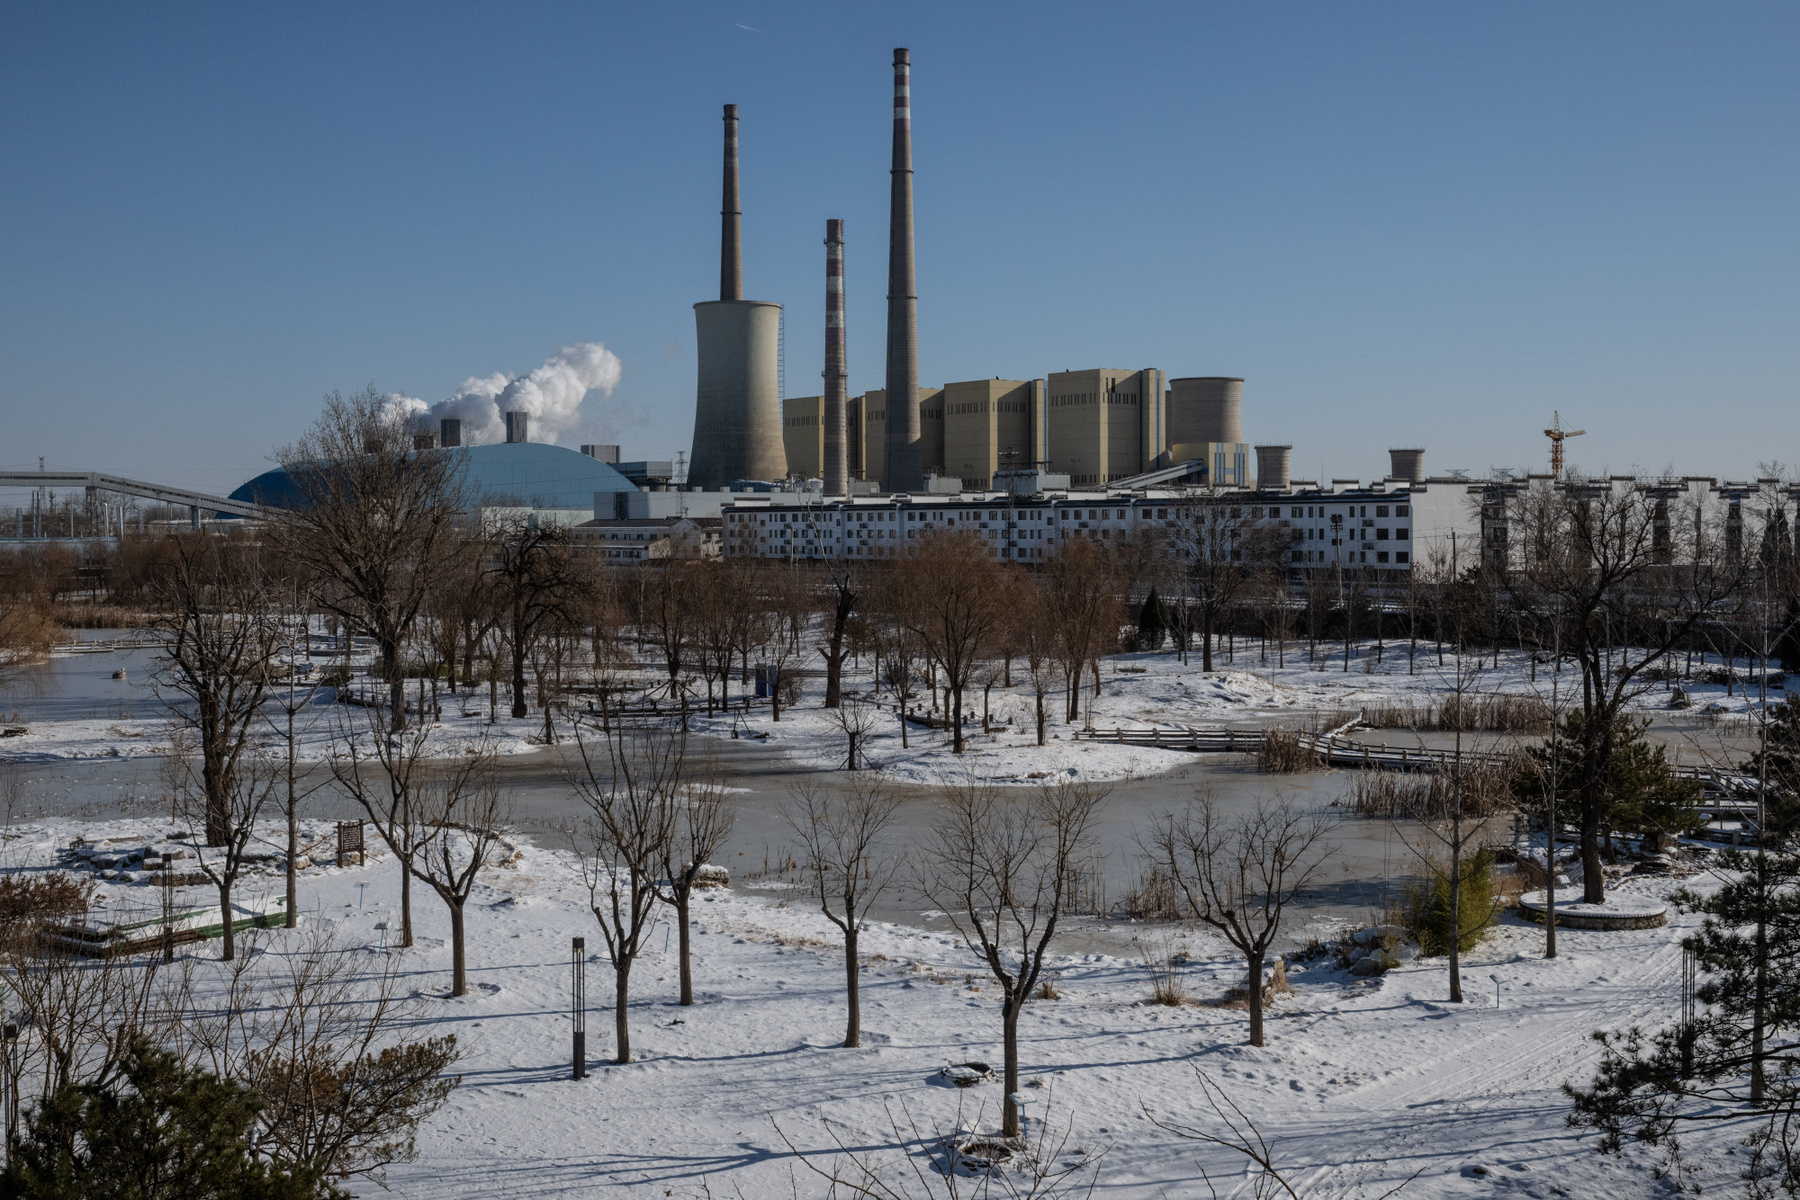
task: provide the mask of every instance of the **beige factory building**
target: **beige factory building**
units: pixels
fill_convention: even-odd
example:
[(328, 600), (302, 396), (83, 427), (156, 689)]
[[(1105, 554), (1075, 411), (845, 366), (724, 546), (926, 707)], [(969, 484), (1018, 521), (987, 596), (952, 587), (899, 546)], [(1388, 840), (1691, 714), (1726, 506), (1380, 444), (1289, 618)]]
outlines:
[(1045, 438), (1050, 470), (1070, 475), (1073, 487), (1099, 486), (1153, 469), (1167, 444), (1164, 378), (1161, 370), (1090, 369), (1049, 374), (1046, 387)]
[[(1247, 485), (1247, 445), (1184, 444), (1170, 457), (1172, 434), (1194, 435), (1170, 414), (1190, 402), (1179, 386), (1171, 393), (1163, 371), (1151, 369), (1103, 369), (1057, 372), (1041, 380), (985, 379), (920, 389), (921, 457), (924, 473), (958, 478), (970, 489), (988, 489), (997, 470), (1041, 466), (1070, 477), (1074, 487), (1098, 487), (1190, 457), (1203, 458), (1220, 484)], [(886, 394), (873, 389), (846, 401), (846, 438), (849, 475), (881, 486), (886, 447)], [(809, 479), (823, 475), (823, 398), (790, 396), (783, 403), (784, 446), (790, 471)], [(1233, 380), (1232, 407), (1241, 393), (1241, 381)]]
[(1041, 457), (1033, 435), (1033, 418), (1043, 394), (1043, 382), (995, 379), (948, 383), (943, 390), (943, 474), (961, 479), (966, 488), (984, 489), (990, 487), (995, 473), (1001, 469), (1028, 469)]

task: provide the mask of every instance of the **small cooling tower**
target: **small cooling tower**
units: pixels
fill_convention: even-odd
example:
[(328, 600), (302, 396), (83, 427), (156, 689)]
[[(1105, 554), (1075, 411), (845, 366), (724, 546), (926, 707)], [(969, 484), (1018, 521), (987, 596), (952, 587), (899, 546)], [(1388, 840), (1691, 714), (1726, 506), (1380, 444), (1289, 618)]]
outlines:
[(1290, 469), (1291, 445), (1257, 445), (1255, 449), (1257, 464), (1256, 484), (1259, 490), (1287, 490), (1290, 485)]
[(1192, 443), (1242, 444), (1242, 378), (1226, 377), (1185, 377), (1171, 380), (1168, 419), (1168, 440), (1169, 444)]
[(1425, 451), (1421, 448), (1415, 449), (1390, 449), (1391, 470), (1388, 478), (1414, 483), (1421, 482), (1425, 479), (1423, 460)]

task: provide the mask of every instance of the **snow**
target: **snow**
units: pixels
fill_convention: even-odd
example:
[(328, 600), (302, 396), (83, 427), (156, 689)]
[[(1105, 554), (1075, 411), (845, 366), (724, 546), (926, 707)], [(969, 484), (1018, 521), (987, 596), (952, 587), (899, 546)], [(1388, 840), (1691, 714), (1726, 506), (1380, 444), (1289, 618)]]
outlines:
[[(864, 1047), (844, 1050), (840, 938), (797, 888), (762, 890), (738, 868), (733, 890), (706, 892), (695, 905), (695, 1007), (677, 1008), (674, 940), (665, 917), (633, 975), (634, 1063), (609, 1066), (611, 973), (602, 959), (588, 962), (590, 1078), (569, 1079), (569, 938), (600, 939), (568, 855), (524, 842), (511, 866), (487, 871), (469, 906), (471, 995), (448, 999), (447, 921), (441, 904), (414, 888), (419, 943), (404, 959), (411, 986), (465, 1049), (461, 1086), (421, 1131), (419, 1161), (392, 1171), (388, 1186), (405, 1199), (590, 1195), (790, 1197), (794, 1158), (782, 1139), (829, 1159), (836, 1139), (899, 1164), (889, 1114), (929, 1130), (995, 1125), (1001, 1081), (955, 1089), (939, 1074), (947, 1062), (1000, 1061), (998, 996), (979, 964), (948, 932), (927, 922), (873, 925), (863, 934)], [(1256, 1122), (1301, 1195), (1372, 1199), (1416, 1173), (1405, 1197), (1652, 1195), (1651, 1155), (1633, 1148), (1623, 1160), (1598, 1157), (1591, 1139), (1567, 1128), (1563, 1081), (1586, 1082), (1595, 1056), (1591, 1030), (1674, 1019), (1682, 939), (1696, 919), (1672, 912), (1668, 928), (1607, 933), (1561, 930), (1559, 959), (1541, 958), (1542, 930), (1509, 917), (1463, 963), (1467, 1004), (1447, 1004), (1444, 960), (1417, 959), (1367, 981), (1325, 963), (1289, 971), (1294, 992), (1273, 1002), (1265, 1048), (1245, 1046), (1246, 1014), (1196, 1003), (1174, 1009), (1148, 1004), (1149, 977), (1120, 931), (1080, 930), (1088, 947), (1110, 938), (1117, 951), (1063, 954), (1055, 964), (1060, 1000), (1032, 1000), (1021, 1022), (1021, 1050), (1033, 1116), (1070, 1131), (1065, 1154), (1099, 1154), (1100, 1195), (1137, 1198), (1207, 1195), (1202, 1168), (1225, 1195), (1248, 1195), (1241, 1158), (1173, 1135), (1151, 1120), (1218, 1130), (1193, 1077), (1201, 1068)], [(380, 947), (398, 895), (394, 861), (377, 852), (367, 866), (313, 867), (302, 873), (300, 911), (355, 946)], [(4, 845), (7, 866), (42, 866), (75, 836), (122, 846), (163, 841), (171, 830), (155, 821), (57, 821), (13, 827)], [(1182, 971), (1193, 996), (1213, 999), (1242, 978), (1243, 967), (1208, 936), (1174, 933), (1192, 958)], [(1733, 1128), (1696, 1139), (1708, 1188), (1734, 1190)], [(1674, 881), (1635, 876), (1615, 885), (1621, 902), (1659, 903)], [(158, 896), (144, 884), (100, 884), (100, 896), (117, 912)], [(247, 903), (281, 888), (273, 864), (240, 889)], [(279, 954), (295, 935), (275, 929), (255, 938)], [(323, 822), (307, 826), (309, 844), (330, 834)], [(800, 1195), (824, 1193), (802, 1170)]]

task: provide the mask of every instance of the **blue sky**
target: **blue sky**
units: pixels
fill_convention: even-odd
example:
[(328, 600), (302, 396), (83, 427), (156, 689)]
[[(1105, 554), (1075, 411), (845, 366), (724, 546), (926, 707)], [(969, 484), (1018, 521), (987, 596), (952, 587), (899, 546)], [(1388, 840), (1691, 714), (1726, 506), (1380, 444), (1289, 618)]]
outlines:
[(0, 20), (0, 465), (90, 468), (225, 491), (314, 418), (323, 391), (374, 384), (436, 402), (468, 376), (531, 369), (567, 342), (600, 340), (625, 363), (613, 397), (589, 397), (587, 440), (622, 441), (628, 457), (672, 457), (692, 436), (693, 302), (716, 297), (720, 104), (741, 105), (747, 296), (785, 303), (787, 393), (816, 393), (823, 343), (823, 221), (846, 219), (851, 390), (882, 385), (890, 49), (913, 49), (922, 377), (930, 383), (1102, 365), (1245, 376), (1245, 436), (1293, 444), (1296, 475), (1378, 477), (1390, 445), (1426, 445), (1428, 468), (1544, 467), (1550, 413), (1590, 432), (1569, 448), (1579, 466), (1745, 476), (1766, 459), (1800, 460), (1799, 8), (1791, 4), (920, 4), (94, 5), (11, 2)]

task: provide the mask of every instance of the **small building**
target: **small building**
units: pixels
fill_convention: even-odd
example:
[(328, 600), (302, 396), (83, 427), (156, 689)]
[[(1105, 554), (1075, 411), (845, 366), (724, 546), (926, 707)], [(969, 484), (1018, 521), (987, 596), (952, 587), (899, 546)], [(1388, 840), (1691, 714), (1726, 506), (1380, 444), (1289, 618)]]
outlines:
[(719, 518), (685, 517), (617, 520), (591, 520), (573, 527), (571, 533), (575, 546), (600, 554), (608, 565), (624, 565), (677, 558), (719, 557), (722, 551), (721, 524)]

